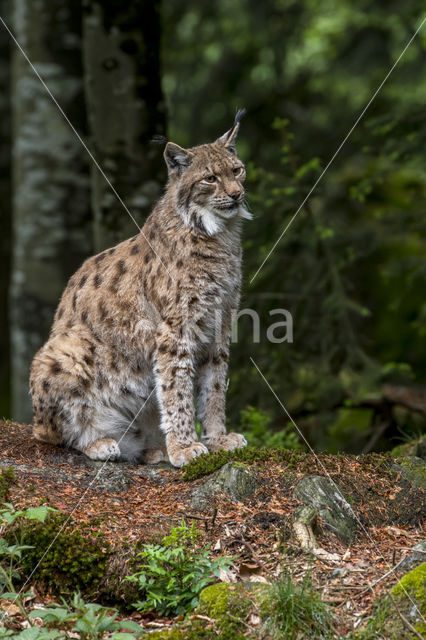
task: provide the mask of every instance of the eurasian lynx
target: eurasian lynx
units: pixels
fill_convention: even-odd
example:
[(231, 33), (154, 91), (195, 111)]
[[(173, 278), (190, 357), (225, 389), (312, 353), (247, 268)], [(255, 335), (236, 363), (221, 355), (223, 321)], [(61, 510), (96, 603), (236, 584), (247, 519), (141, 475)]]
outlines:
[[(169, 461), (178, 468), (204, 452), (245, 446), (245, 437), (235, 433), (225, 434), (225, 400), (231, 314), (238, 307), (241, 277), (241, 220), (250, 216), (245, 207), (243, 185), (245, 170), (235, 151), (235, 141), (242, 112), (238, 112), (233, 127), (215, 142), (185, 150), (169, 141), (164, 152), (169, 174), (167, 189), (138, 235), (87, 260), (69, 281), (57, 309), (49, 339), (36, 355), (32, 363), (30, 385), (34, 411), (34, 436), (42, 441), (71, 446), (98, 460), (123, 458), (132, 461), (155, 462), (165, 458), (164, 437)], [(198, 442), (195, 430), (194, 394), (202, 427), (202, 442)]]

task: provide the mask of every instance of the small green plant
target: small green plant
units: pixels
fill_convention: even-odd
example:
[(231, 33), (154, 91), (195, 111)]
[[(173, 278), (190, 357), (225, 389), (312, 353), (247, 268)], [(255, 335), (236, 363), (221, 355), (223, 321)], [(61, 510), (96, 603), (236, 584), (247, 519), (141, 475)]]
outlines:
[[(29, 614), (30, 619), (41, 618), (48, 628), (59, 628), (79, 634), (80, 640), (98, 640), (109, 632), (116, 632), (120, 629), (124, 628), (129, 631), (133, 631), (139, 634), (142, 633), (142, 628), (135, 622), (131, 620), (116, 621), (118, 613), (115, 609), (106, 608), (96, 603), (85, 603), (80, 594), (75, 593), (69, 606), (64, 600), (62, 604), (52, 604), (46, 609), (41, 610), (35, 609)], [(134, 638), (133, 633), (113, 633), (112, 638), (126, 640)]]
[(241, 418), (241, 425), (240, 427), (246, 438), (249, 446), (272, 448), (281, 447), (289, 449), (304, 449), (292, 425), (287, 425), (279, 431), (274, 431), (269, 428), (271, 418), (264, 412), (252, 406), (249, 406), (240, 412)]
[(233, 559), (225, 558), (210, 559), (210, 546), (202, 550), (196, 550), (195, 544), (201, 532), (195, 529), (194, 522), (189, 528), (183, 520), (180, 526), (172, 528), (170, 534), (162, 539), (161, 544), (144, 544), (143, 551), (137, 556), (146, 561), (140, 567), (138, 571), (126, 579), (137, 583), (140, 592), (144, 595), (144, 599), (135, 603), (135, 607), (142, 612), (155, 610), (161, 615), (178, 615), (193, 609), (198, 605), (198, 597), (203, 588), (212, 583), (219, 574), (220, 570), (226, 570), (230, 565)]
[(35, 626), (32, 626), (19, 632), (15, 630), (4, 628), (6, 627), (0, 627), (0, 639), (6, 638), (10, 638), (14, 640), (67, 640), (68, 636), (61, 632), (56, 630), (49, 630)]
[[(30, 508), (25, 510), (16, 510), (10, 503), (5, 503), (0, 511), (0, 594), (3, 599), (11, 599), (20, 609), (24, 617), (28, 617), (21, 601), (30, 593), (18, 593), (15, 586), (15, 581), (19, 579), (20, 575), (16, 566), (22, 562), (22, 552), (28, 550), (30, 546), (22, 544), (10, 544), (6, 538), (2, 537), (10, 526), (18, 519), (35, 520), (40, 522), (44, 522), (50, 509), (44, 506), (36, 508)], [(0, 638), (2, 632), (0, 628)]]
[(16, 593), (14, 581), (19, 578), (19, 574), (16, 569), (16, 565), (22, 560), (22, 551), (30, 549), (30, 546), (22, 543), (15, 539), (13, 545), (7, 538), (6, 531), (18, 519), (29, 521), (33, 521), (44, 522), (51, 508), (44, 506), (22, 510), (17, 510), (9, 503), (4, 503), (0, 511), (0, 533), (3, 535), (0, 538), (0, 595), (4, 598), (16, 597)]
[(296, 584), (289, 573), (285, 572), (281, 575), (280, 579), (267, 590), (265, 598), (262, 604), (262, 608), (267, 617), (267, 629), (276, 640), (295, 640), (302, 637), (310, 638), (312, 640), (330, 640), (334, 637), (332, 625), (332, 615), (330, 609), (321, 599), (319, 594), (314, 590), (309, 573), (306, 575), (301, 585)]

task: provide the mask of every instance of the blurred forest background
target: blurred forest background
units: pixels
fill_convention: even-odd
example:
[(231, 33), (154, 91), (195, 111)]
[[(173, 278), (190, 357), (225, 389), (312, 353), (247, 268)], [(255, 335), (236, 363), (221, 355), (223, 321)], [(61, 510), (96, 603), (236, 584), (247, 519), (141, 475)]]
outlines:
[[(0, 175), (2, 268), (0, 278), (1, 415), (31, 421), (27, 374), (32, 356), (47, 337), (57, 302), (68, 278), (87, 256), (136, 233), (134, 224), (79, 140), (77, 131), (140, 226), (166, 182), (161, 148), (150, 143), (154, 134), (163, 134), (184, 147), (212, 140), (230, 127), (236, 107), (247, 107), (239, 138), (239, 153), (248, 166), (247, 197), (255, 219), (245, 227), (245, 281), (241, 306), (256, 309), (262, 318), (262, 343), (253, 346), (249, 320), (241, 319), (238, 343), (232, 347), (228, 408), (229, 423), (249, 431), (251, 443), (301, 446), (293, 427), (249, 359), (253, 357), (281, 400), (315, 448), (356, 451), (386, 449), (425, 430), (426, 390), (426, 178), (425, 169), (426, 27), (420, 31), (304, 207), (252, 283), (259, 266), (424, 18), (421, 0), (390, 1), (342, 0), (220, 0), (216, 2), (120, 0), (0, 0), (0, 13), (74, 127), (70, 127), (5, 28), (0, 22)], [(265, 340), (270, 308), (287, 308), (294, 317), (294, 343), (272, 344)]]

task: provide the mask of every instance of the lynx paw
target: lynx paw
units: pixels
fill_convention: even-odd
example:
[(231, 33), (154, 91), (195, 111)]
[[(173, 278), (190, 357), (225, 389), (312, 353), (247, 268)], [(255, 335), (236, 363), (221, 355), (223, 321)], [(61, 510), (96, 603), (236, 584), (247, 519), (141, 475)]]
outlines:
[(170, 462), (173, 466), (177, 467), (181, 467), (187, 464), (194, 458), (204, 453), (208, 453), (208, 450), (206, 446), (199, 442), (195, 442), (185, 447), (178, 446), (176, 445), (168, 447), (168, 454)]
[(166, 447), (159, 447), (157, 448), (153, 448), (147, 449), (143, 451), (143, 464), (156, 464), (162, 461), (168, 461), (168, 456)]
[(215, 438), (210, 440), (206, 438), (206, 443), (208, 447), (209, 451), (228, 450), (233, 450), (237, 448), (241, 448), (247, 445), (247, 442), (245, 438), (242, 434), (234, 433), (230, 433), (215, 437)]
[(113, 461), (119, 459), (121, 454), (118, 443), (113, 438), (102, 438), (92, 442), (82, 450), (84, 454), (93, 460), (100, 460), (102, 461), (109, 460)]

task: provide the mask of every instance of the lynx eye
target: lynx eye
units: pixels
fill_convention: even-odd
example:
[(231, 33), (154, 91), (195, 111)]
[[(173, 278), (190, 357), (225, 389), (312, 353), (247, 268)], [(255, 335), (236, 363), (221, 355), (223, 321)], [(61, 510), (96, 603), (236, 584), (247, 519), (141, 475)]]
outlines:
[(233, 169), (233, 173), (234, 175), (238, 175), (240, 174), (242, 170), (241, 167), (234, 167)]
[(211, 184), (215, 182), (217, 178), (213, 175), (208, 175), (210, 176), (206, 176), (203, 180), (203, 182), (207, 182), (207, 183)]

